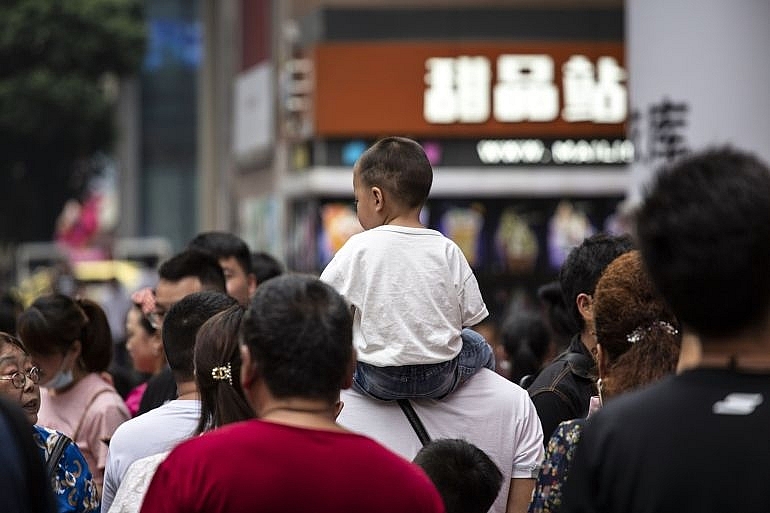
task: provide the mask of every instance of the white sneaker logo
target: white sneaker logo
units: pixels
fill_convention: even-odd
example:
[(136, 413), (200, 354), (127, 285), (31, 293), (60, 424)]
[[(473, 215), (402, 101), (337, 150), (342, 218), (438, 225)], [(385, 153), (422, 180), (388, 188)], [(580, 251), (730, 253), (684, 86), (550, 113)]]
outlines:
[(748, 415), (754, 412), (756, 408), (763, 402), (763, 398), (762, 394), (730, 393), (723, 399), (713, 404), (713, 413), (720, 415)]

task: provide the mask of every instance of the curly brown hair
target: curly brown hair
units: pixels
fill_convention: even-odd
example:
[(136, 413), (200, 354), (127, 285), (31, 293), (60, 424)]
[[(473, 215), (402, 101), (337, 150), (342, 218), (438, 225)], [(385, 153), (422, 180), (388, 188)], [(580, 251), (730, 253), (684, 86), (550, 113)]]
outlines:
[(681, 346), (681, 331), (678, 320), (668, 305), (655, 288), (644, 267), (639, 251), (634, 250), (618, 257), (606, 268), (596, 287), (594, 298), (594, 315), (597, 341), (607, 359), (607, 365), (602, 381), (602, 394), (605, 399), (656, 381), (674, 371)]

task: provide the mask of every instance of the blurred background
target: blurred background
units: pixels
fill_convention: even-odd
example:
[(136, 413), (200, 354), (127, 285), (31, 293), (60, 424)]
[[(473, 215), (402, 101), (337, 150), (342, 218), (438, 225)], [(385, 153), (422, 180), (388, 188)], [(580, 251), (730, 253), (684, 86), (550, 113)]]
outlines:
[(202, 230), (228, 230), (242, 237), (253, 249), (276, 255), (291, 270), (318, 273), (347, 238), (360, 229), (352, 208), (352, 165), (363, 150), (381, 136), (404, 135), (420, 141), (434, 166), (434, 184), (423, 221), (458, 242), (474, 269), (491, 312), (500, 316), (513, 301), (532, 302), (535, 289), (554, 278), (569, 248), (596, 231), (624, 232), (644, 184), (660, 164), (710, 144), (734, 144), (770, 161), (770, 59), (770, 3), (766, 0), (514, 0), (503, 1), (117, 0), (8, 0), (0, 8), (0, 288), (13, 291), (26, 301), (47, 290), (88, 293), (105, 303), (154, 280), (154, 268)]

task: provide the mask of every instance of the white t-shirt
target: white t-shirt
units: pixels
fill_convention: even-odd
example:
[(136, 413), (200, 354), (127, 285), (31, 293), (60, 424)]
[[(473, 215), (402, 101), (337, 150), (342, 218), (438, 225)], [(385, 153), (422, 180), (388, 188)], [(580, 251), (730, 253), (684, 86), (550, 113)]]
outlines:
[(461, 329), (478, 323), (488, 316), (476, 279), (460, 248), (452, 241), (436, 230), (385, 225), (353, 235), (337, 253), (319, 278), (334, 287), (354, 308), (353, 338), (359, 360), (375, 366), (392, 366), (439, 363), (452, 360), (462, 348)]
[[(537, 413), (526, 391), (490, 370), (482, 369), (447, 397), (439, 401), (424, 399), (410, 401), (431, 438), (460, 438), (474, 444), (486, 453), (498, 466), (504, 477), (501, 489), (491, 511), (495, 513), (504, 513), (506, 509), (510, 480), (514, 478), (530, 479), (536, 477), (543, 459), (543, 433)], [(422, 446), (409, 422), (395, 401), (387, 402), (370, 399), (350, 389), (342, 392), (344, 407), (337, 421), (344, 427), (372, 438), (411, 461)]]
[(190, 438), (196, 429), (200, 415), (200, 402), (196, 400), (174, 400), (123, 423), (115, 432), (110, 442), (107, 458), (101, 508), (101, 512), (108, 512), (126, 472), (133, 462), (145, 457), (170, 450), (180, 442)]

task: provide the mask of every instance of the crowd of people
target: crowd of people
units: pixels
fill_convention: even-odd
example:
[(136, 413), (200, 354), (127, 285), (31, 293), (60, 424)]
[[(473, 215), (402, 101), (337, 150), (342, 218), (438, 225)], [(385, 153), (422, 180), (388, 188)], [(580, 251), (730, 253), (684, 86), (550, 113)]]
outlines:
[(763, 432), (770, 418), (770, 277), (762, 270), (770, 255), (770, 168), (751, 155), (731, 148), (711, 149), (682, 158), (659, 170), (634, 216), (632, 234), (593, 234), (571, 250), (556, 280), (539, 287), (540, 311), (513, 311), (498, 323), (500, 346), (489, 345), (481, 325), (490, 316), (471, 267), (455, 242), (421, 224), (419, 215), (431, 188), (433, 172), (422, 148), (410, 139), (389, 136), (370, 147), (353, 166), (353, 193), (363, 231), (349, 239), (319, 276), (289, 272), (271, 255), (253, 252), (243, 240), (228, 232), (203, 232), (159, 267), (154, 287), (132, 291), (125, 319), (125, 345), (136, 381), (123, 391), (116, 390), (112, 332), (103, 308), (96, 301), (59, 294), (42, 295), (25, 308), (0, 311), (0, 484), (8, 513), (100, 512), (109, 513), (299, 511), (339, 511), (467, 513), (765, 511), (770, 500), (761, 469), (770, 454)]

